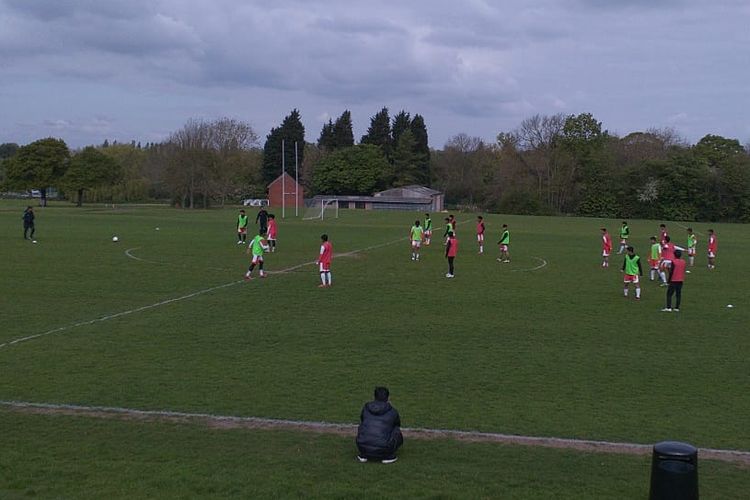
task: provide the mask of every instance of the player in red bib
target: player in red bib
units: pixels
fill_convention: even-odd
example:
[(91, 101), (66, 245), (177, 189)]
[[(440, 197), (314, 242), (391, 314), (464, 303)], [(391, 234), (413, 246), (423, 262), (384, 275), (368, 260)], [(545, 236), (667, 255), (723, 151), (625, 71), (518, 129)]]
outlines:
[(478, 215), (477, 220), (477, 240), (479, 247), (479, 254), (483, 254), (483, 246), (485, 229), (485, 225), (483, 221), (483, 217)]
[(660, 243), (663, 247), (667, 240), (666, 239), (668, 236), (668, 232), (665, 224), (660, 224), (659, 228), (660, 242)]
[(612, 250), (612, 241), (610, 236), (606, 228), (601, 228), (602, 240), (602, 267), (605, 268), (609, 267), (609, 256)]
[(270, 252), (275, 252), (276, 245), (277, 229), (277, 225), (274, 214), (269, 214), (268, 217), (267, 240), (270, 247)]
[(448, 234), (448, 237), (445, 244), (446, 248), (446, 257), (448, 261), (449, 269), (448, 273), (446, 274), (446, 278), (454, 278), (454, 260), (457, 254), (458, 246), (458, 241), (453, 232), (451, 230)]
[(671, 239), (668, 235), (664, 235), (661, 244), (661, 259), (659, 265), (659, 273), (661, 281), (660, 286), (668, 286), (668, 281), (667, 274), (669, 271), (674, 255), (675, 247), (673, 243), (671, 243)]
[(327, 233), (326, 234), (321, 235), (321, 244), (319, 256), (317, 262), (319, 266), (319, 270), (322, 283), (318, 288), (324, 288), (332, 286), (332, 278), (330, 268), (333, 255), (333, 248), (331, 243), (329, 242)]
[(708, 229), (708, 244), (707, 249), (708, 265), (708, 269), (712, 270), (715, 269), (715, 260), (718, 246), (716, 237), (715, 233), (713, 229)]

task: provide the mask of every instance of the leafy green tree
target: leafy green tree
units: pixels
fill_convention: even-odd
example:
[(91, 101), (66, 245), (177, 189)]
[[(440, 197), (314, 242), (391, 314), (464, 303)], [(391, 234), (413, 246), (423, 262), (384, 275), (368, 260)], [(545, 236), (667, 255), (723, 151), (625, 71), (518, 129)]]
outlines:
[(67, 146), (62, 139), (46, 138), (38, 140), (19, 148), (14, 156), (6, 163), (6, 184), (12, 189), (39, 189), (41, 194), (41, 206), (47, 206), (47, 189), (57, 184), (65, 173), (68, 167), (70, 153)]
[(282, 162), (282, 140), (284, 145), (284, 163), (286, 172), (293, 176), (295, 172), (295, 141), (297, 145), (297, 150), (299, 165), (304, 162), (305, 140), (305, 130), (298, 110), (294, 109), (290, 114), (285, 117), (280, 127), (271, 129), (264, 146), (263, 169), (263, 178), (266, 183), (270, 183), (281, 174)]
[(703, 137), (693, 148), (694, 152), (697, 156), (705, 159), (711, 168), (720, 168), (729, 160), (733, 158), (744, 154), (744, 150), (739, 141), (735, 139), (729, 139), (721, 136), (709, 134)]
[(0, 145), (0, 161), (11, 157), (15, 155), (15, 154), (19, 148), (18, 144), (12, 143), (4, 143)]
[(382, 149), (383, 153), (387, 158), (390, 157), (392, 145), (390, 118), (388, 108), (384, 107), (375, 115), (371, 119), (370, 125), (366, 134), (361, 137), (360, 144), (370, 144), (378, 146)]
[(338, 150), (322, 158), (317, 164), (313, 173), (313, 186), (316, 193), (321, 194), (352, 195), (369, 195), (379, 189), (385, 188), (392, 175), (391, 167), (384, 157), (380, 148), (374, 145), (361, 144), (352, 147)]
[(95, 188), (107, 184), (112, 184), (119, 178), (120, 172), (119, 166), (115, 160), (101, 152), (92, 146), (88, 146), (72, 157), (69, 167), (61, 180), (61, 186), (68, 190), (77, 191), (77, 207), (82, 205), (85, 190)]

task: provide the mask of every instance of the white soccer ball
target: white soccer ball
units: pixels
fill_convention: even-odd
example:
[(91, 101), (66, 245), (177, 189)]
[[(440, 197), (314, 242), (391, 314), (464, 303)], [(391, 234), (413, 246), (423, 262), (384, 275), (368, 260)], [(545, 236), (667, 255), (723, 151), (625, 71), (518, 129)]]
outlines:
[(33, 245), (34, 244), (37, 244), (37, 240), (32, 240)]
[(731, 304), (729, 304), (725, 307), (729, 308), (733, 308), (734, 306)]
[(118, 242), (119, 240), (118, 236), (113, 236), (112, 239), (113, 242)]
[(156, 227), (155, 230), (158, 231), (161, 229), (158, 227)]

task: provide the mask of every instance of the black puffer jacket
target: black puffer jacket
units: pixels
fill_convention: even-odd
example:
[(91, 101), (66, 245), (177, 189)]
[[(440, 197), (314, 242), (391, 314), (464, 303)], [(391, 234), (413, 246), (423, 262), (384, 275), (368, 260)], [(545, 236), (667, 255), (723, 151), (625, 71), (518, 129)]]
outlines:
[(400, 429), (401, 422), (398, 411), (388, 402), (372, 401), (363, 406), (356, 441), (359, 451), (365, 456), (375, 458), (380, 457), (384, 458), (393, 454), (403, 441)]

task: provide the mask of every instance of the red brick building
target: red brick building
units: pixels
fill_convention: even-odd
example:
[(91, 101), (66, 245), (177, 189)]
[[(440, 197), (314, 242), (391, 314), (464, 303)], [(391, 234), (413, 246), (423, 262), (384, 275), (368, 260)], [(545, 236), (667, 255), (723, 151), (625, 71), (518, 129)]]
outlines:
[(285, 172), (269, 184), (268, 189), (269, 206), (274, 207), (282, 208), (282, 201), (287, 211), (291, 210), (290, 214), (294, 214), (295, 202), (301, 212), (304, 208), (304, 194), (303, 187), (295, 182), (294, 178)]

